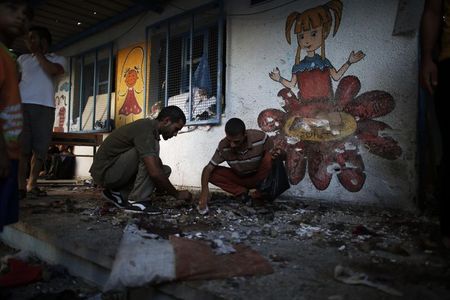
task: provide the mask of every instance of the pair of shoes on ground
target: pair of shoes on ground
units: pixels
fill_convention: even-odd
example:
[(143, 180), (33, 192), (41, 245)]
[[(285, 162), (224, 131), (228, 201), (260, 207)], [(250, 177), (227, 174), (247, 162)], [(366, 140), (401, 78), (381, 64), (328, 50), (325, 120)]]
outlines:
[(103, 198), (107, 200), (119, 208), (124, 209), (124, 211), (134, 213), (142, 213), (152, 215), (157, 215), (162, 214), (162, 211), (158, 208), (151, 205), (149, 201), (128, 201), (123, 198), (120, 192), (107, 189), (104, 189), (102, 194)]

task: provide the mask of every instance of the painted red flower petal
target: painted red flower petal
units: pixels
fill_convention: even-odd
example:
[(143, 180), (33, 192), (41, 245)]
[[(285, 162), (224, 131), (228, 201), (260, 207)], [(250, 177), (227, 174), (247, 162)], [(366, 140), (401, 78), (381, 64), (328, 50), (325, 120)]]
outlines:
[(357, 192), (361, 190), (365, 182), (366, 176), (366, 174), (360, 170), (356, 169), (343, 169), (337, 176), (339, 181), (345, 189), (346, 189), (351, 192)]
[(311, 180), (315, 187), (319, 190), (323, 190), (327, 189), (330, 183), (333, 174), (328, 172), (328, 168), (331, 164), (333, 160), (333, 152), (326, 147), (311, 147), (312, 149), (308, 149), (308, 173)]
[(362, 133), (357, 136), (370, 153), (374, 154), (386, 159), (390, 160), (394, 160), (400, 157), (402, 153), (402, 149), (398, 144), (398, 142), (391, 137), (387, 136), (383, 136), (373, 135), (369, 133)]
[(369, 120), (364, 120), (357, 122), (357, 124), (356, 135), (368, 133), (367, 134), (375, 135), (375, 136), (379, 135), (379, 132), (388, 129), (388, 130), (392, 129), (389, 125), (381, 121), (367, 119)]
[(339, 181), (342, 185), (346, 189), (351, 192), (359, 192), (365, 183), (366, 175), (364, 172), (365, 166), (362, 158), (360, 154), (358, 154), (357, 150), (346, 150), (338, 155), (337, 161), (345, 162), (342, 164), (340, 164), (341, 168), (337, 176)]
[(259, 126), (263, 131), (268, 132), (272, 132), (280, 129), (283, 123), (283, 119), (286, 113), (282, 111), (277, 109), (267, 109), (262, 111), (259, 115), (257, 120)]
[(282, 98), (284, 100), (285, 104), (283, 107), (284, 110), (288, 112), (291, 111), (296, 110), (300, 108), (300, 103), (297, 97), (294, 92), (290, 91), (292, 90), (288, 88), (283, 88), (278, 92), (277, 96)]
[(382, 91), (378, 91), (374, 90), (362, 94), (346, 105), (344, 109), (346, 112), (362, 120), (376, 118), (387, 114), (392, 111), (395, 107), (395, 103), (393, 97), (389, 93)]
[(344, 107), (353, 100), (355, 96), (359, 93), (361, 86), (361, 84), (359, 80), (356, 76), (344, 76), (340, 81), (336, 90), (335, 97), (336, 103), (341, 110)]
[(302, 181), (305, 176), (306, 172), (306, 168), (307, 162), (304, 149), (304, 146), (302, 142), (300, 142), (294, 145), (290, 145), (287, 150), (286, 168), (288, 173), (289, 180), (291, 184), (295, 185)]

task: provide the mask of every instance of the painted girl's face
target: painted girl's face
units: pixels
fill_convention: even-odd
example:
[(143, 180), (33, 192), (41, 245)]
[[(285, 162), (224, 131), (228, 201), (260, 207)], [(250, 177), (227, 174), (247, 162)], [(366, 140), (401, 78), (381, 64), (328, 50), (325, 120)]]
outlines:
[(138, 78), (138, 75), (136, 71), (132, 69), (127, 72), (125, 82), (128, 87), (133, 87), (135, 84)]
[(310, 29), (311, 30), (306, 30), (297, 34), (298, 41), (300, 45), (301, 48), (304, 49), (309, 52), (310, 51), (314, 51), (318, 49), (322, 44), (323, 33), (322, 26), (319, 27)]

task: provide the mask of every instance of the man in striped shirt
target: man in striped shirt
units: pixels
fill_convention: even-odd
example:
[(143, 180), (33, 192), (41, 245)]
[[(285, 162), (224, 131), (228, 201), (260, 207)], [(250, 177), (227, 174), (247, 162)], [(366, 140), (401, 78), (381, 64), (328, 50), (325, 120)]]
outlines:
[[(201, 183), (201, 192), (199, 202), (199, 211), (206, 213), (209, 194), (209, 190), (208, 183), (212, 183), (243, 201), (259, 202), (263, 200), (261, 193), (257, 190), (250, 195), (248, 190), (257, 188), (258, 184), (267, 177), (272, 166), (272, 160), (273, 142), (265, 133), (259, 130), (249, 129), (246, 130), (244, 122), (240, 119), (236, 118), (232, 118), (226, 123), (225, 128), (226, 137), (221, 140), (211, 160), (204, 168), (202, 172)], [(218, 166), (226, 161), (230, 167)]]

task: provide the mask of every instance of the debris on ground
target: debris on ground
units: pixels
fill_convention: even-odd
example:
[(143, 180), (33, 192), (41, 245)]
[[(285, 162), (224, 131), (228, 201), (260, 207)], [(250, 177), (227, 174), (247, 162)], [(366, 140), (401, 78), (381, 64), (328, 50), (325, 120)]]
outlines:
[[(410, 212), (346, 204), (327, 203), (304, 199), (278, 199), (262, 207), (248, 206), (220, 193), (213, 193), (207, 213), (199, 213), (195, 203), (176, 201), (173, 197), (162, 195), (153, 199), (153, 205), (162, 209), (163, 214), (154, 216), (138, 214), (129, 214), (102, 201), (99, 190), (89, 186), (75, 188), (48, 188), (48, 197), (22, 202), (22, 219), (30, 214), (47, 218), (50, 213), (75, 217), (79, 218), (80, 229), (95, 233), (98, 224), (108, 224), (113, 228), (123, 230), (129, 225), (146, 234), (149, 240), (168, 244), (175, 240), (196, 243), (208, 246), (213, 256), (222, 257), (233, 255), (242, 247), (250, 248), (270, 263), (274, 273), (256, 276), (237, 275), (230, 278), (205, 279), (176, 282), (177, 287), (191, 289), (226, 299), (397, 299), (401, 293), (405, 299), (450, 299), (450, 253), (439, 244), (438, 216), (428, 216)], [(175, 298), (179, 297), (172, 285), (161, 284), (156, 287), (164, 293)], [(103, 294), (97, 290), (97, 296)]]

